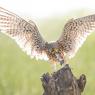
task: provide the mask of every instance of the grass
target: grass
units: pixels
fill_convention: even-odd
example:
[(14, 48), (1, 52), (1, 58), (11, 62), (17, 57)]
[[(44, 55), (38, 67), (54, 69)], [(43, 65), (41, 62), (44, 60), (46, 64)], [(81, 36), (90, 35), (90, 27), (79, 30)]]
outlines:
[[(43, 73), (47, 72), (51, 72), (51, 68), (50, 64), (47, 63), (49, 62), (41, 61), (37, 61), (34, 59), (31, 60), (29, 56), (28, 56), (23, 52), (21, 50), (13, 40), (12, 40), (8, 37), (0, 33), (0, 95), (42, 95), (43, 90), (41, 86), (41, 83), (40, 78)], [(95, 33), (93, 33), (93, 34), (89, 36), (84, 44), (80, 49), (74, 58), (70, 60), (70, 65), (74, 74), (77, 76), (75, 77), (79, 77), (80, 74), (86, 74), (87, 78), (87, 82), (85, 90), (82, 95), (94, 95), (95, 91), (95, 83), (94, 85), (95, 79)], [(65, 23), (68, 18), (67, 16), (63, 17), (58, 17), (50, 18), (38, 21), (39, 29), (44, 37), (48, 41), (52, 40), (56, 40), (60, 35), (63, 27)], [(84, 13), (82, 12), (81, 12), (79, 13), (78, 13), (78, 17), (80, 13), (80, 15)], [(72, 15), (76, 15), (77, 18), (77, 13), (75, 14)]]

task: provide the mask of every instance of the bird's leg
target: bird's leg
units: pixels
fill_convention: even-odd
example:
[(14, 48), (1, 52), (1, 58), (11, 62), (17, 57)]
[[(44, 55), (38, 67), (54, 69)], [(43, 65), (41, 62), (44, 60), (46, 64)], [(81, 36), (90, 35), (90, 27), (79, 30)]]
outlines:
[(64, 63), (65, 65), (69, 63), (69, 57), (70, 56), (66, 55), (64, 57)]
[(68, 62), (69, 60), (69, 58), (66, 54), (64, 57), (64, 62), (62, 63), (60, 63), (63, 67), (70, 62)]
[(57, 65), (56, 67), (57, 63), (53, 61), (53, 63), (51, 60), (51, 67), (53, 72), (56, 72), (57, 70)]
[(53, 65), (52, 63), (52, 68), (53, 72), (56, 72), (57, 71), (57, 67), (55, 62)]

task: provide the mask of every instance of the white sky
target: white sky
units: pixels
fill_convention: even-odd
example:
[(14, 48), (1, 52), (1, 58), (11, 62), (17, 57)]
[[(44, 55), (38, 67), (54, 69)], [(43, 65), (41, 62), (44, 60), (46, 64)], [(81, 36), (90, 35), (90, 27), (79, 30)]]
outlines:
[(19, 15), (24, 15), (28, 16), (28, 15), (32, 17), (33, 18), (42, 18), (53, 15), (58, 15), (62, 14), (67, 13), (71, 10), (75, 10), (84, 8), (87, 9), (91, 9), (95, 10), (95, 1), (93, 0), (0, 0), (0, 6), (12, 11), (13, 12)]

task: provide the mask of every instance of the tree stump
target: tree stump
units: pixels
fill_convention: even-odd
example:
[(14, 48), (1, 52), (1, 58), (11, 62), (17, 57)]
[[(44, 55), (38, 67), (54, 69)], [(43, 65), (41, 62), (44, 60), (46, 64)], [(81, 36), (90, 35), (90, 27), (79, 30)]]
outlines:
[(54, 74), (49, 75), (49, 73), (43, 74), (41, 79), (42, 83), (42, 84), (44, 91), (43, 95), (81, 95), (81, 94), (84, 90), (84, 89), (86, 82), (86, 77), (83, 73), (78, 80), (73, 74), (69, 66), (67, 65), (65, 65), (65, 66), (56, 72), (52, 73)]

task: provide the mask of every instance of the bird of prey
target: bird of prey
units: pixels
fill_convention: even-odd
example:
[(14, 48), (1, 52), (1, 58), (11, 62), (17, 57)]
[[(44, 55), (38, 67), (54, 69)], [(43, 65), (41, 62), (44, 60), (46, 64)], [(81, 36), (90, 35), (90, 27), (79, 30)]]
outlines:
[(0, 28), (1, 32), (7, 35), (16, 41), (17, 43), (21, 48), (24, 51), (30, 56), (31, 56), (31, 58), (35, 57), (37, 59), (43, 59), (48, 60), (52, 63), (54, 64), (58, 63), (62, 64), (65, 63), (65, 60), (68, 55), (68, 57), (69, 59), (73, 57), (75, 57), (74, 56), (78, 50), (82, 45), (86, 39), (88, 35), (89, 35), (94, 31), (95, 27), (95, 15), (91, 15), (75, 19), (70, 19), (65, 25), (63, 31), (61, 35), (57, 41), (51, 42), (49, 43), (44, 40), (41, 35), (37, 27), (33, 21), (27, 21), (15, 14), (1, 7), (0, 8)]

